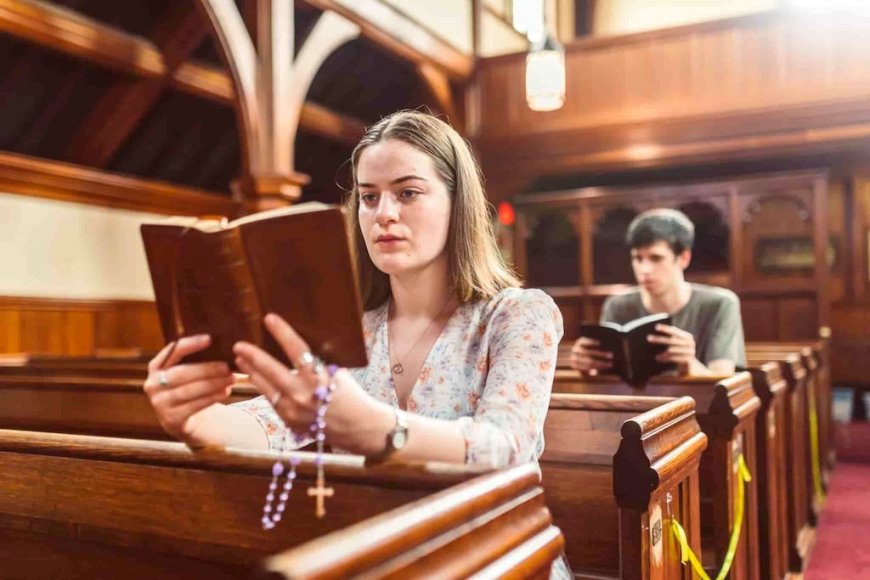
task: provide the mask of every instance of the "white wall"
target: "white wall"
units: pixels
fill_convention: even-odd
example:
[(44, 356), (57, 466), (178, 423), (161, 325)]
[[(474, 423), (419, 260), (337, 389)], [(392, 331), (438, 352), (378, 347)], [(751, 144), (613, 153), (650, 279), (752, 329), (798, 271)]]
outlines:
[(481, 30), (481, 56), (488, 57), (511, 53), (524, 52), (528, 51), (529, 44), (524, 37), (518, 34), (511, 26), (488, 11), (484, 11)]
[(606, 0), (595, 3), (593, 30), (595, 35), (615, 35), (676, 26), (731, 17), (776, 8), (781, 4), (781, 0)]
[(0, 193), (0, 295), (54, 298), (153, 300), (153, 293), (138, 226), (144, 221), (158, 221), (167, 217), (146, 213), (111, 209)]
[(462, 52), (472, 53), (471, 0), (383, 0), (387, 3), (392, 5), (411, 18), (453, 45)]

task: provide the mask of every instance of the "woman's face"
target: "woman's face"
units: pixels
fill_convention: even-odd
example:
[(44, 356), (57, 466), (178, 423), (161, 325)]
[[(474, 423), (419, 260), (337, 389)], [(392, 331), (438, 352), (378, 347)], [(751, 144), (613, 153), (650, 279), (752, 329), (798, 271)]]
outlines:
[(370, 257), (377, 268), (389, 275), (400, 275), (421, 271), (440, 260), (447, 260), (446, 248), (451, 212), (451, 200), (445, 184), (438, 174), (433, 160), (425, 153), (404, 141), (386, 139), (364, 149), (359, 158), (357, 166), (357, 182), (360, 196), (359, 223)]

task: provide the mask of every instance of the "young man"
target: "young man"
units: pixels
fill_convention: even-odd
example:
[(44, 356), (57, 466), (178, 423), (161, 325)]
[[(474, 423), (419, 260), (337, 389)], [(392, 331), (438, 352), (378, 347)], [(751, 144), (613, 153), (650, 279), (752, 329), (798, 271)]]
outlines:
[[(660, 325), (656, 328), (665, 336), (650, 335), (648, 341), (668, 345), (668, 350), (658, 356), (659, 360), (677, 363), (680, 373), (691, 376), (732, 374), (737, 367), (745, 366), (745, 350), (739, 300), (730, 290), (685, 282), (684, 271), (689, 266), (694, 238), (694, 225), (682, 212), (668, 209), (657, 209), (641, 213), (628, 228), (626, 241), (631, 250), (632, 267), (639, 287), (627, 293), (607, 298), (600, 321), (622, 324), (653, 313), (670, 313), (674, 326)], [(613, 353), (597, 349), (598, 341), (581, 337), (573, 346), (571, 361), (573, 367), (591, 375), (610, 369)]]

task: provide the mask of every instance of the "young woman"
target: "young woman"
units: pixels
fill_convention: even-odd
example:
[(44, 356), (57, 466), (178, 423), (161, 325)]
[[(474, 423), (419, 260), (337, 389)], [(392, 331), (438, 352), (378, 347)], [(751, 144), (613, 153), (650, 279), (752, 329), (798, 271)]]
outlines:
[[(562, 317), (552, 300), (539, 290), (524, 290), (501, 259), (493, 235), (478, 167), (466, 142), (447, 124), (427, 114), (406, 111), (391, 115), (370, 128), (351, 156), (354, 185), (346, 206), (353, 225), (357, 269), (365, 308), (363, 326), (370, 361), (366, 368), (339, 370), (326, 417), (326, 440), (335, 448), (365, 456), (485, 464), (493, 467), (536, 460), (543, 449), (543, 429), (562, 329)], [(235, 345), (236, 362), (262, 396), (237, 405), (223, 405), (234, 379), (225, 363), (181, 363), (182, 358), (207, 346), (208, 336), (183, 337), (172, 351), (167, 346), (151, 363), (145, 389), (165, 431), (192, 446), (227, 445), (277, 449), (285, 424), (299, 434), (305, 432), (317, 414), (315, 391), (324, 371), (315, 363), (303, 339), (284, 321), (272, 313), (263, 321), (297, 368), (289, 369), (256, 346), (242, 342)]]

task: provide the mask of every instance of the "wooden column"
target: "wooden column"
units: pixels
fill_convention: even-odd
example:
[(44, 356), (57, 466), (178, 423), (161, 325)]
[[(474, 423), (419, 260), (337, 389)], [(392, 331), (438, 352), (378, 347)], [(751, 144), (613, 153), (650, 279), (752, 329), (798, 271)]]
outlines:
[(295, 171), (294, 146), (305, 96), (316, 73), (327, 57), (341, 45), (359, 36), (360, 27), (336, 13), (328, 12), (322, 15), (294, 59), (294, 4), (292, 0), (258, 0), (256, 8), (257, 26), (256, 47), (234, 0), (198, 0), (213, 26), (216, 37), (223, 51), (234, 80), (236, 104), (243, 147), (243, 174), (234, 184), (234, 191), (250, 212), (291, 204), (300, 199), (302, 187), (309, 182), (308, 176)]

